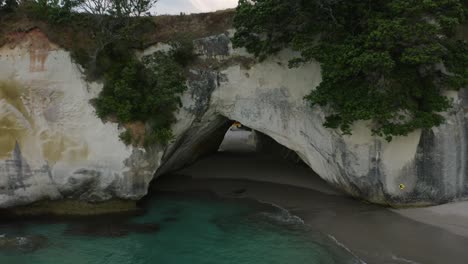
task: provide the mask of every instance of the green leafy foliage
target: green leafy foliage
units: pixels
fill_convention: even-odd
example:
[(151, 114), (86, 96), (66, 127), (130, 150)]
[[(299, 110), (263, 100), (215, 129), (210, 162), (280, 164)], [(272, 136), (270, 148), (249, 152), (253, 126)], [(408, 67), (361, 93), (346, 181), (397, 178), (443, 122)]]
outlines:
[(179, 37), (179, 41), (173, 41), (171, 44), (172, 48), (170, 52), (170, 54), (178, 64), (184, 67), (188, 66), (189, 64), (195, 60), (196, 56), (193, 51), (194, 50), (194, 46), (193, 42), (191, 38), (183, 37)]
[[(158, 0), (112, 0), (111, 3), (112, 9), (111, 14), (118, 16), (136, 16), (138, 17), (146, 14), (150, 15), (151, 8), (155, 6)], [(99, 0), (102, 1), (110, 1), (108, 0)]]
[(13, 12), (18, 6), (18, 2), (15, 0), (0, 0), (0, 12)]
[(120, 140), (126, 144), (127, 145), (131, 145), (132, 143), (132, 135), (130, 131), (128, 130), (127, 130), (123, 132), (119, 135)]
[(323, 82), (305, 98), (314, 106), (328, 107), (332, 113), (327, 117), (325, 125), (331, 128), (339, 128), (345, 134), (351, 134), (352, 124), (359, 120), (371, 120), (373, 124), (373, 133), (391, 140), (393, 136), (405, 135), (419, 128), (429, 128), (440, 125), (445, 119), (438, 113), (448, 109), (450, 105), (449, 99), (442, 95), (442, 89), (458, 89), (466, 86), (468, 82), (468, 45), (466, 41), (455, 38), (456, 29), (465, 21), (466, 3), (462, 0), (312, 0), (308, 1), (296, 0), (240, 0), (234, 23), (237, 31), (233, 40), (236, 47), (244, 47), (262, 60), (286, 47), (291, 47), (301, 52), (301, 57), (291, 61), (290, 66), (294, 67), (309, 61), (316, 60), (322, 65)]
[(44, 20), (52, 24), (62, 24), (69, 23), (72, 19), (74, 14), (72, 11), (72, 9), (79, 5), (79, 0), (35, 0), (24, 2), (25, 8), (30, 16), (36, 19)]
[[(120, 123), (126, 123), (138, 121), (144, 122), (151, 128), (145, 137), (145, 145), (149, 146), (155, 143), (165, 144), (172, 138), (171, 125), (175, 120), (174, 113), (180, 106), (180, 95), (186, 88), (183, 66), (177, 63), (172, 55), (174, 51), (169, 53), (157, 52), (151, 55), (143, 57), (141, 61), (137, 60), (130, 52), (125, 53), (117, 47), (109, 47), (99, 61), (98, 66), (102, 67), (105, 74), (105, 84), (102, 92), (95, 102), (97, 113), (100, 118), (114, 117)], [(131, 142), (128, 138), (128, 133), (121, 137), (125, 143)], [(119, 54), (119, 60), (114, 59)]]

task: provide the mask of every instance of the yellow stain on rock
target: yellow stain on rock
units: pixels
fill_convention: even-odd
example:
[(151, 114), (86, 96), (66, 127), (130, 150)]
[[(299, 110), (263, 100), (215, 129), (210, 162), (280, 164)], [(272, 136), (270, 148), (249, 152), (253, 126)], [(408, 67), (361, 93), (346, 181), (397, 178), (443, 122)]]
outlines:
[(42, 150), (42, 154), (45, 159), (52, 165), (59, 161), (75, 162), (85, 160), (89, 157), (89, 150), (88, 145), (72, 140), (68, 137), (57, 133), (51, 134), (45, 132), (41, 134)]
[(0, 99), (5, 99), (7, 103), (11, 104), (13, 106), (25, 115), (27, 114), (21, 98), (24, 88), (20, 85), (14, 82), (12, 82), (0, 81)]
[[(27, 156), (27, 148), (23, 147), (29, 142), (38, 142), (37, 154), (41, 155), (43, 159), (53, 165), (58, 161), (75, 162), (85, 160), (89, 157), (89, 150), (88, 145), (78, 140), (63, 134), (63, 132), (53, 132), (46, 127), (38, 128), (25, 106), (23, 100), (32, 102), (34, 105), (48, 99), (42, 95), (33, 91), (26, 92), (27, 90), (22, 86), (13, 82), (0, 81), (0, 159), (6, 159), (10, 157), (14, 149), (16, 141), (21, 145)], [(7, 111), (2, 113), (2, 109), (13, 109), (13, 111)], [(38, 131), (42, 131), (39, 135)], [(34, 153), (33, 156), (38, 157)]]
[(28, 127), (23, 124), (28, 123), (31, 125), (31, 119), (22, 101), (21, 97), (24, 90), (23, 87), (13, 82), (8, 82), (0, 81), (0, 108), (8, 105), (18, 111), (22, 116), (15, 115), (14, 113), (0, 113), (0, 158), (4, 159), (10, 157), (15, 145), (16, 140), (20, 142), (24, 140), (28, 133)]

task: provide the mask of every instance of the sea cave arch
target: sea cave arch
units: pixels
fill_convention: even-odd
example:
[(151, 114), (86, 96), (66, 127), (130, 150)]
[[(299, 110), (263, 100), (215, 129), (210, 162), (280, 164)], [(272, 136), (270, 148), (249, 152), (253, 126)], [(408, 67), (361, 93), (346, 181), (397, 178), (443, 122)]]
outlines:
[[(224, 177), (228, 179), (238, 179), (242, 178), (241, 173), (237, 173), (236, 165), (229, 164), (230, 158), (238, 162), (242, 158), (241, 166), (249, 166), (256, 162), (262, 162), (263, 164), (279, 162), (283, 164), (282, 169), (283, 175), (289, 176), (279, 177), (269, 176), (269, 174), (277, 174), (269, 170), (261, 171), (256, 171), (255, 167), (251, 169), (259, 176), (258, 181), (274, 182), (284, 184), (296, 185), (300, 187), (309, 187), (313, 189), (319, 188), (327, 192), (336, 194), (337, 191), (317, 175), (296, 152), (281, 144), (268, 135), (259, 131), (243, 125), (241, 120), (235, 120), (219, 115), (207, 125), (201, 125), (190, 130), (185, 134), (167, 150), (162, 162), (161, 168), (157, 171), (155, 179), (160, 178), (158, 177), (182, 171), (183, 169), (192, 165), (204, 168), (200, 172), (206, 170), (207, 163), (203, 158), (213, 154), (218, 153), (218, 157), (223, 163), (226, 169), (226, 174)], [(300, 167), (298, 175), (290, 175), (287, 170), (297, 166)], [(242, 128), (236, 129), (234, 123), (240, 124)], [(296, 177), (293, 179), (289, 182), (287, 177)], [(249, 159), (253, 159), (249, 165)]]

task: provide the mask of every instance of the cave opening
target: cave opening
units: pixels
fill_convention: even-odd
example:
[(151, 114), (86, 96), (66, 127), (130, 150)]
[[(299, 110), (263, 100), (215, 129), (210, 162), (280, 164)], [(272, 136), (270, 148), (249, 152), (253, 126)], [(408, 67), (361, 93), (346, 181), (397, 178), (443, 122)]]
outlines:
[(206, 125), (202, 125), (184, 136), (181, 141), (176, 143), (174, 149), (163, 161), (163, 165), (158, 172), (152, 185), (158, 189), (158, 185), (168, 181), (172, 181), (176, 178), (187, 180), (224, 180), (251, 181), (281, 184), (313, 189), (328, 193), (336, 193), (335, 189), (322, 180), (294, 151), (282, 145), (264, 133), (255, 130), (236, 121), (221, 116)]

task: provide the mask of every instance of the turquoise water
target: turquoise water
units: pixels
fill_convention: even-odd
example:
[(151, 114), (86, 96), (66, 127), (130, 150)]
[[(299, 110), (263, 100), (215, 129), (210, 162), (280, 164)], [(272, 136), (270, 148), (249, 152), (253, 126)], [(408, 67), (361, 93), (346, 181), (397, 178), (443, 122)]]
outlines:
[(61, 221), (49, 219), (34, 222), (8, 223), (0, 224), (0, 237), (16, 239), (15, 246), (0, 248), (0, 264), (7, 264), (129, 264), (146, 264), (150, 263), (167, 264), (249, 264), (267, 264), (360, 263), (343, 249), (336, 245), (325, 235), (319, 234), (303, 225), (300, 219), (291, 215), (282, 209), (245, 200), (224, 200), (212, 197), (203, 197), (191, 195), (164, 194), (154, 198), (147, 202), (145, 214), (131, 217), (114, 217)]

